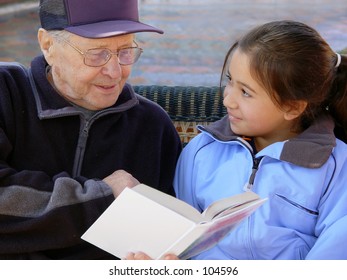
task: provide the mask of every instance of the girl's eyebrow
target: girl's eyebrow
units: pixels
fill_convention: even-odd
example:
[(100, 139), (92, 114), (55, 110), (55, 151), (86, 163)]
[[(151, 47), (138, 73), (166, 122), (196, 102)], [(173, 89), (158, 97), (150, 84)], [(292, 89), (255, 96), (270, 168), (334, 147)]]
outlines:
[(237, 83), (242, 85), (243, 86), (247, 88), (254, 93), (256, 93), (256, 92), (253, 88), (246, 84), (242, 82), (237, 81)]
[[(251, 91), (255, 93), (257, 92), (251, 87), (249, 85), (239, 81), (236, 81), (236, 83), (241, 85), (247, 88)], [(228, 70), (226, 75), (231, 79), (232, 79), (232, 75), (230, 74), (230, 70), (229, 72)]]

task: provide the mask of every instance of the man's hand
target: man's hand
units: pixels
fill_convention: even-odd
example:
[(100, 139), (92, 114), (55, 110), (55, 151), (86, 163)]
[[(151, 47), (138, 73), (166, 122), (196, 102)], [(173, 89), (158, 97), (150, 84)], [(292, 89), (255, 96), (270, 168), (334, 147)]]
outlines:
[(123, 170), (117, 170), (110, 175), (104, 178), (103, 181), (110, 186), (112, 190), (115, 197), (116, 197), (127, 187), (131, 188), (141, 183), (129, 173)]

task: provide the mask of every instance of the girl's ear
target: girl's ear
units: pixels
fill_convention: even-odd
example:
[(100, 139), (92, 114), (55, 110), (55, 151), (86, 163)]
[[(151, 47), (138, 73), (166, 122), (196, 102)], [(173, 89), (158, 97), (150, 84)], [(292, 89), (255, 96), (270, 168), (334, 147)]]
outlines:
[(52, 47), (54, 42), (53, 38), (45, 29), (41, 28), (38, 31), (38, 35), (37, 35), (40, 48), (45, 58), (49, 65), (52, 65), (52, 56), (53, 52), (52, 51)]
[(291, 104), (285, 107), (284, 112), (284, 118), (287, 120), (293, 120), (299, 117), (305, 110), (307, 106), (307, 101), (299, 100), (300, 101), (295, 101)]

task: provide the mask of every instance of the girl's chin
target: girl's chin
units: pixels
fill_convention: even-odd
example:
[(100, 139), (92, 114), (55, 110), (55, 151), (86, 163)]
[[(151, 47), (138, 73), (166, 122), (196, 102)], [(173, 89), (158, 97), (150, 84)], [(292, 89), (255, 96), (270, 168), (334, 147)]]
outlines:
[(241, 129), (237, 126), (231, 123), (230, 122), (230, 127), (234, 134), (241, 135), (246, 135), (242, 129)]

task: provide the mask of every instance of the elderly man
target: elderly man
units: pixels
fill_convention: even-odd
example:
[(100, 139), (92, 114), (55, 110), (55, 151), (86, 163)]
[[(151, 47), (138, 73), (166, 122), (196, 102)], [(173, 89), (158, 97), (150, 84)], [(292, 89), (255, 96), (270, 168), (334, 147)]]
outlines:
[(166, 113), (157, 105), (137, 95), (127, 81), (133, 64), (137, 61), (142, 52), (136, 41), (134, 32), (152, 32), (163, 33), (160, 29), (141, 23), (138, 18), (138, 0), (92, 0), (83, 6), (78, 0), (40, 0), (40, 18), (42, 27), (38, 31), (38, 41), (43, 54), (33, 59), (29, 70), (17, 63), (0, 63), (0, 259), (104, 259), (113, 257), (105, 252), (81, 240), (80, 236), (102, 213), (125, 187), (136, 185), (139, 181), (173, 195), (172, 183), (175, 165), (181, 149), (181, 143), (175, 129)]

